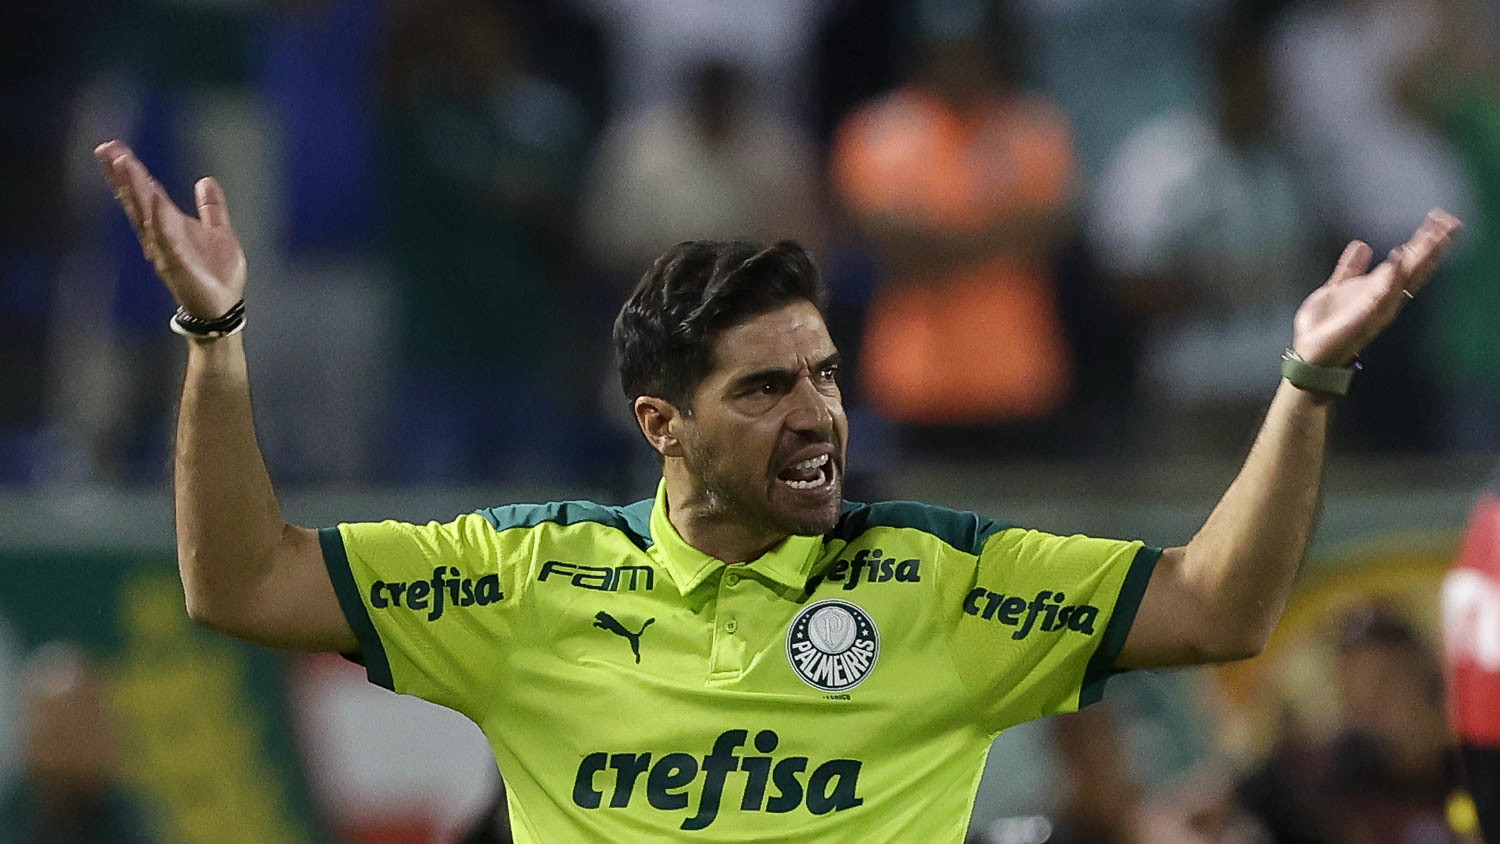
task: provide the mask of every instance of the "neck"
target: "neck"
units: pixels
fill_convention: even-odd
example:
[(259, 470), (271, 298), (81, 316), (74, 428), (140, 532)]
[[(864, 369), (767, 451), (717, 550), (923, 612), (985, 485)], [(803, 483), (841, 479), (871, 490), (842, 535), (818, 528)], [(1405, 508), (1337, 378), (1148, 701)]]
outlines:
[(724, 503), (700, 488), (686, 471), (681, 460), (669, 458), (664, 469), (669, 520), (680, 536), (691, 546), (701, 552), (726, 563), (746, 562), (760, 557), (787, 538), (787, 534), (752, 527), (725, 510)]

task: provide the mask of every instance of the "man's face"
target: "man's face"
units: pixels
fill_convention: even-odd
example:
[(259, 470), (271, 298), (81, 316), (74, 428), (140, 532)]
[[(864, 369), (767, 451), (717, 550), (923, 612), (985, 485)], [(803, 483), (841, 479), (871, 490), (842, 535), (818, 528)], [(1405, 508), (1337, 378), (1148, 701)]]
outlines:
[(714, 512), (754, 529), (783, 534), (816, 535), (831, 529), (840, 516), (848, 426), (837, 383), (838, 357), (820, 313), (813, 303), (802, 301), (762, 315), (722, 332), (714, 347), (714, 368), (693, 393), (692, 412), (683, 418), (684, 464)]

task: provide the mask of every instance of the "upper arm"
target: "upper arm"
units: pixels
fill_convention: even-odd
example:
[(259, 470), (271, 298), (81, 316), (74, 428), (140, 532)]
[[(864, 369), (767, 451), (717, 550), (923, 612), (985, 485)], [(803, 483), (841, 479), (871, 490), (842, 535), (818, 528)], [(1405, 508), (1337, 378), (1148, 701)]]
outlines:
[(290, 650), (353, 652), (359, 645), (336, 596), (316, 531), (310, 528), (286, 524), (273, 559), (264, 576), (250, 587), (250, 594), (234, 596), (232, 609), (220, 612), (193, 613), (197, 620), (209, 627), (259, 645)]
[(1190, 575), (1186, 547), (1178, 546), (1164, 549), (1153, 571), (1134, 622), (1116, 664), (1120, 668), (1143, 668), (1175, 666), (1225, 661), (1253, 656), (1256, 649), (1237, 645), (1218, 634), (1225, 625), (1213, 617), (1206, 600)]

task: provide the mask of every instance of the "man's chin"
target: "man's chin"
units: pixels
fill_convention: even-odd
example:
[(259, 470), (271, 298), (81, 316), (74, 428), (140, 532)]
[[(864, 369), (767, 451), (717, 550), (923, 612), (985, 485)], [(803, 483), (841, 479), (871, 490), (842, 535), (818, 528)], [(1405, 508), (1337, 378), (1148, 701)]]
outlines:
[(837, 483), (815, 501), (774, 502), (778, 505), (773, 508), (782, 529), (791, 534), (807, 536), (821, 535), (831, 530), (837, 523), (842, 513), (843, 506), (841, 490)]

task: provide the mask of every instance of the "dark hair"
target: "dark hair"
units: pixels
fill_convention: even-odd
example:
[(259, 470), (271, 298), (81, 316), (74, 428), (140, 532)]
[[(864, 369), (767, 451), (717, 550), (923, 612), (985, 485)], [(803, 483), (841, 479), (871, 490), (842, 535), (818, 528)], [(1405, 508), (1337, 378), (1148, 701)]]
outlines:
[(1442, 700), (1444, 680), (1441, 667), (1431, 649), (1404, 614), (1380, 600), (1354, 608), (1347, 612), (1340, 621), (1337, 637), (1337, 650), (1341, 656), (1357, 650), (1372, 648), (1404, 655), (1407, 659), (1407, 664), (1421, 679), (1424, 690), (1432, 700)]
[(800, 244), (783, 240), (767, 248), (751, 242), (698, 240), (679, 243), (662, 254), (645, 273), (615, 319), (613, 335), (622, 388), (628, 400), (644, 395), (657, 396), (687, 410), (694, 390), (713, 367), (712, 350), (721, 331), (798, 301), (809, 301), (822, 310), (827, 295), (814, 263)]

